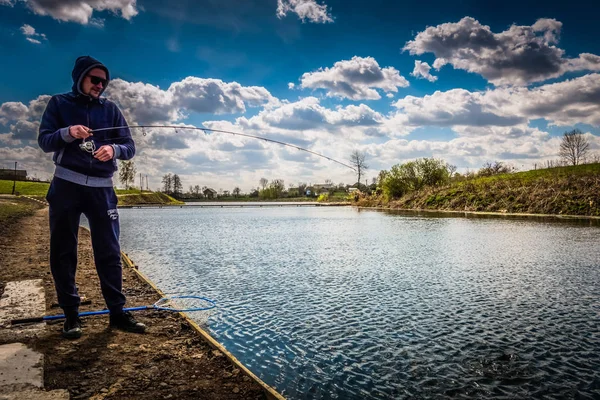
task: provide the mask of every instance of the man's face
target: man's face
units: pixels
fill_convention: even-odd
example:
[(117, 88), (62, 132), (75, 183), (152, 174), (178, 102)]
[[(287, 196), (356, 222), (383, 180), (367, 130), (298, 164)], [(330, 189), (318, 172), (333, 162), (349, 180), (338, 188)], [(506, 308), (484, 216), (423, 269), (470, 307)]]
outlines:
[(94, 98), (99, 98), (100, 94), (106, 85), (106, 73), (103, 69), (99, 68), (94, 68), (87, 73), (82, 82), (81, 87), (83, 93), (90, 96)]

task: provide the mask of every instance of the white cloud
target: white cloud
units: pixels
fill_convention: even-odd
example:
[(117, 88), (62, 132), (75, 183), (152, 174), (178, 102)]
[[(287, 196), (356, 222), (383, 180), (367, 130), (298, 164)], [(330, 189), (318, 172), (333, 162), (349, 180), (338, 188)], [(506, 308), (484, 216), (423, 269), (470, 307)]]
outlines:
[(25, 37), (26, 35), (26, 40), (32, 43), (38, 44), (42, 44), (41, 43), (40, 39), (47, 40), (46, 35), (42, 33), (37, 33), (35, 29), (35, 28), (30, 25), (26, 24), (24, 24), (20, 29), (20, 30)]
[(495, 34), (489, 27), (470, 17), (466, 17), (455, 23), (446, 23), (433, 27), (429, 27), (416, 35), (414, 40), (407, 42), (404, 48), (413, 55), (421, 55), (425, 53), (433, 53), (436, 57), (433, 67), (437, 69), (449, 63), (455, 68), (479, 74), (495, 85), (524, 85), (534, 82), (538, 82), (558, 77), (569, 71), (578, 71), (585, 70), (596, 71), (600, 70), (600, 57), (587, 53), (580, 54), (579, 58), (573, 59), (564, 58), (565, 51), (555, 46), (559, 39), (562, 23), (553, 19), (539, 19), (533, 26), (523, 26), (513, 25), (505, 31)]
[(24, 120), (19, 120), (14, 124), (10, 126), (11, 131), (14, 139), (26, 141), (33, 141), (37, 139), (38, 132), (39, 126), (39, 122), (36, 122)]
[(321, 131), (339, 135), (350, 132), (356, 133), (361, 132), (365, 135), (369, 134), (371, 130), (380, 126), (384, 120), (384, 116), (363, 104), (357, 106), (351, 105), (333, 110), (319, 105), (319, 99), (312, 97), (307, 97), (296, 102), (284, 104), (276, 108), (263, 110), (257, 115), (248, 119), (244, 117), (237, 118), (233, 129), (250, 130), (255, 132), (280, 133), (284, 130), (290, 131), (294, 134), (298, 134), (298, 131), (308, 131), (301, 133), (305, 140), (314, 140), (311, 131)]
[(6, 118), (8, 120), (18, 120), (26, 116), (28, 110), (27, 106), (20, 102), (7, 102), (0, 105), (0, 117)]
[(27, 24), (24, 24), (20, 29), (22, 33), (26, 36), (33, 36), (36, 34), (35, 30), (36, 29), (31, 26)]
[(193, 77), (188, 77), (181, 81), (171, 84), (168, 91), (172, 94), (174, 103), (179, 106), (188, 110), (203, 113), (212, 113), (216, 114), (233, 113), (241, 113), (246, 111), (246, 104), (252, 107), (255, 107), (266, 104), (274, 105), (278, 104), (278, 100), (271, 95), (265, 88), (255, 86), (247, 87), (243, 86), (236, 82), (227, 83), (217, 79), (208, 79)]
[(314, 0), (278, 0), (278, 4), (276, 12), (278, 18), (283, 18), (289, 13), (295, 13), (304, 23), (307, 19), (309, 22), (322, 23), (333, 22), (333, 18), (329, 13), (325, 4), (319, 4)]
[(43, 113), (51, 97), (52, 96), (46, 95), (41, 95), (36, 98), (30, 101), (28, 106), (27, 117), (31, 120), (36, 121), (40, 121)]
[(417, 60), (415, 60), (415, 65), (413, 71), (411, 75), (418, 78), (422, 78), (426, 79), (431, 82), (435, 82), (438, 78), (437, 76), (433, 76), (430, 72), (431, 68), (428, 63)]
[(116, 79), (111, 81), (106, 90), (106, 96), (117, 103), (121, 108), (125, 115), (129, 123), (150, 124), (168, 122), (178, 120), (180, 116), (179, 108), (174, 103), (173, 96), (171, 92), (163, 90), (156, 86), (139, 82), (128, 82), (121, 79)]
[(301, 88), (326, 89), (328, 97), (335, 97), (348, 98), (354, 100), (376, 100), (382, 98), (376, 89), (380, 89), (386, 92), (397, 92), (399, 87), (409, 87), (408, 81), (393, 67), (381, 68), (375, 59), (371, 57), (361, 57), (355, 56), (350, 60), (336, 62), (332, 68), (321, 68), (315, 72), (304, 73), (301, 78)]
[(213, 114), (242, 113), (246, 111), (246, 106), (257, 107), (262, 105), (270, 107), (279, 104), (279, 100), (272, 96), (266, 88), (253, 86), (249, 87), (243, 86), (236, 82), (227, 83), (217, 79), (206, 79), (194, 77), (188, 77), (181, 81), (172, 83), (167, 90), (163, 90), (156, 86), (139, 82), (133, 83), (118, 79), (112, 80), (106, 91), (107, 97), (116, 101), (121, 107), (129, 122), (147, 124), (178, 121), (185, 118), (187, 112), (209, 113)]
[(530, 89), (521, 87), (496, 89), (479, 92), (472, 92), (462, 89), (453, 89), (445, 92), (437, 91), (432, 94), (422, 97), (406, 96), (393, 104), (400, 110), (396, 117), (400, 122), (413, 126), (429, 125), (446, 126), (515, 126), (537, 118), (544, 118), (555, 125), (566, 126), (582, 123), (600, 126), (600, 74), (589, 74), (581, 77), (557, 83), (544, 85)]
[(453, 89), (445, 92), (437, 91), (432, 94), (421, 97), (407, 96), (392, 104), (400, 110), (401, 115), (405, 117), (405, 123), (412, 126), (430, 125), (441, 126), (469, 125), (482, 126), (511, 126), (525, 121), (524, 117), (520, 115), (514, 115), (504, 112), (502, 108), (494, 107), (493, 103), (484, 102), (485, 92), (472, 92), (462, 89)]
[[(129, 20), (139, 13), (136, 7), (136, 0), (19, 0), (26, 3), (28, 7), (37, 15), (50, 16), (56, 20), (80, 23), (84, 25), (90, 23), (97, 25), (100, 20), (92, 18), (94, 11), (109, 11), (115, 14), (120, 14), (122, 18)], [(15, 1), (0, 0), (0, 4), (10, 6), (14, 5)]]
[(295, 88), (295, 84), (291, 82), (289, 83), (288, 84), (288, 89), (293, 89)]

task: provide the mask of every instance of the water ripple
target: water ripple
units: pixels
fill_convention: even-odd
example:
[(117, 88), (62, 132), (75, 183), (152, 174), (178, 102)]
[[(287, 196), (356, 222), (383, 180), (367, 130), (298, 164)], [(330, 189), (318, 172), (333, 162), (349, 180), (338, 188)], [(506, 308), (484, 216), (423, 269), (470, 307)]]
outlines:
[(198, 294), (217, 300), (218, 309), (205, 324), (212, 335), (254, 372), (290, 399), (491, 398), (600, 398), (600, 264), (598, 228), (523, 220), (412, 217), (334, 208), (281, 208), (275, 209), (195, 209), (121, 210), (122, 244), (136, 262), (166, 293)]

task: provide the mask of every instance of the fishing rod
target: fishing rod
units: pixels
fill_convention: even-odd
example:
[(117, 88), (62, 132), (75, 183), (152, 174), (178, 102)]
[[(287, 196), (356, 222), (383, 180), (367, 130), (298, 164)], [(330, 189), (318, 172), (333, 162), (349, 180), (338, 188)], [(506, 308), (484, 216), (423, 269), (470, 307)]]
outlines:
[(93, 133), (103, 131), (121, 129), (143, 129), (143, 135), (146, 136), (145, 128), (160, 128), (175, 129), (175, 131), (182, 129), (200, 130), (205, 132), (210, 132), (223, 133), (247, 137), (266, 141), (294, 148), (326, 159), (351, 169), (356, 172), (354, 167), (329, 157), (304, 148), (291, 144), (263, 137), (237, 132), (215, 129), (183, 126), (167, 125), (136, 125), (132, 126), (123, 126), (94, 129), (90, 131)]

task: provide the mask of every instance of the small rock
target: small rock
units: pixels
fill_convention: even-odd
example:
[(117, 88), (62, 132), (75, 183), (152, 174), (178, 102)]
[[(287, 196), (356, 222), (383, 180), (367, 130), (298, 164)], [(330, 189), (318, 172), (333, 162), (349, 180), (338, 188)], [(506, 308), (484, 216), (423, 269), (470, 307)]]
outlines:
[(251, 379), (247, 376), (243, 376), (243, 378), (242, 378), (244, 382), (249, 382)]
[(228, 372), (224, 372), (223, 375), (223, 377), (227, 379), (232, 377), (233, 375), (233, 374)]
[(112, 349), (118, 348), (119, 346), (119, 344), (115, 343), (111, 344), (109, 344), (108, 343), (107, 348)]
[(160, 385), (162, 387), (166, 387), (169, 385), (165, 382), (161, 382)]
[(233, 388), (233, 393), (237, 393), (236, 394), (240, 392), (240, 390), (238, 386), (237, 386)]
[(222, 357), (223, 355), (223, 353), (218, 350), (213, 350), (212, 352), (215, 357)]
[(108, 389), (104, 388), (99, 391), (102, 393), (108, 393)]

